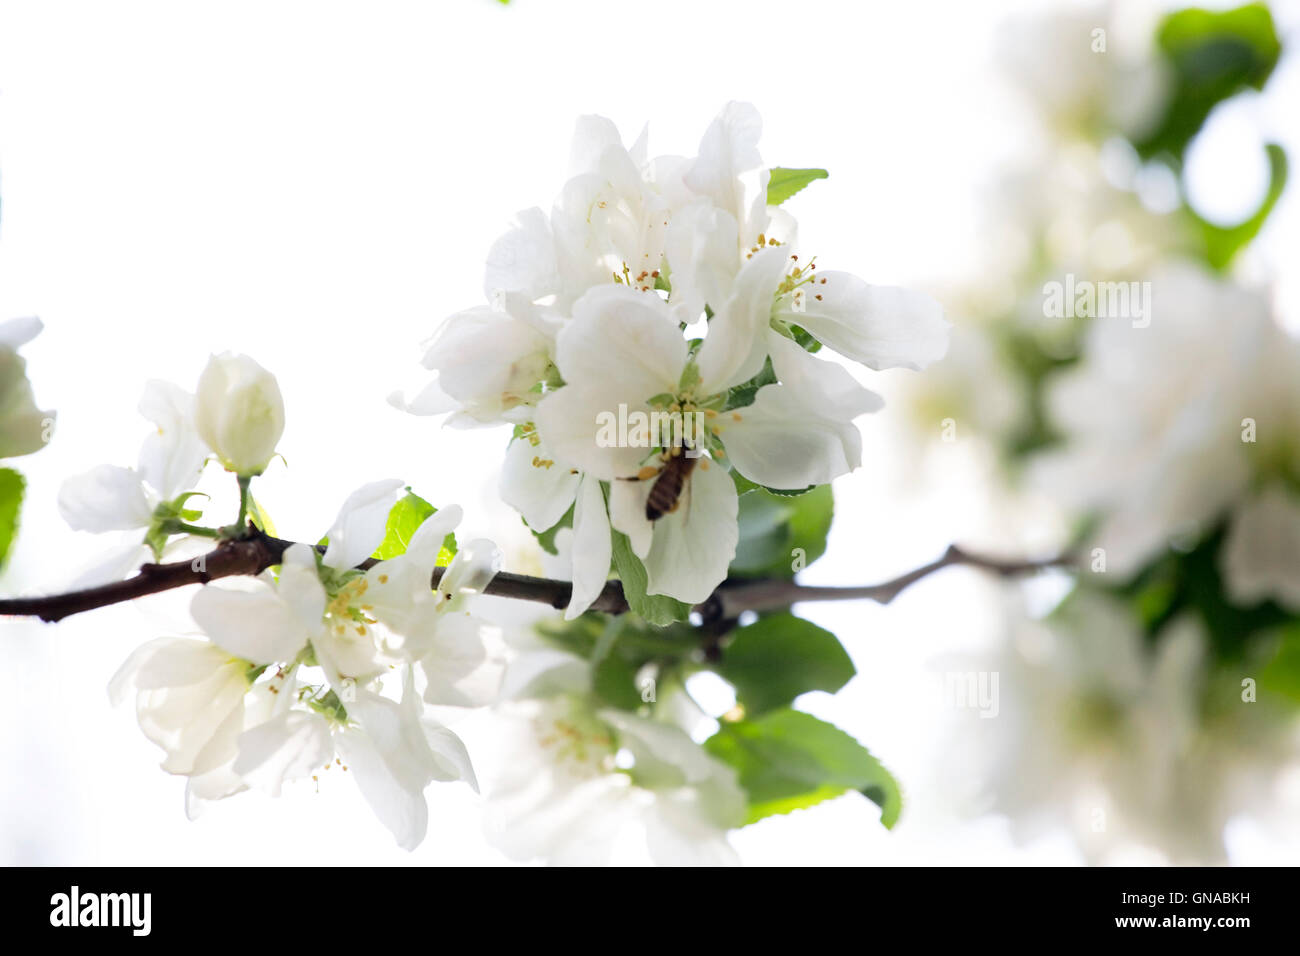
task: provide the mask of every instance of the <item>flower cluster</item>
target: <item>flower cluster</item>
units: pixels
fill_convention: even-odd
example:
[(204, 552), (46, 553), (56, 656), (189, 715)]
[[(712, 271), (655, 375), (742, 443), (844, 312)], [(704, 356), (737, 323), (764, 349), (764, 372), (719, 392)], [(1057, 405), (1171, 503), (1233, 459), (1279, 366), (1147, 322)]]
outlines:
[[(693, 604), (704, 600), (725, 577), (737, 546), (737, 480), (790, 492), (825, 484), (859, 466), (862, 444), (853, 419), (882, 405), (840, 365), (813, 355), (823, 346), (872, 369), (924, 367), (944, 355), (948, 326), (937, 304), (923, 294), (869, 284), (848, 273), (829, 270), (797, 251), (795, 221), (778, 205), (822, 170), (764, 169), (758, 150), (761, 120), (749, 104), (731, 103), (711, 122), (694, 157), (648, 157), (644, 135), (629, 149), (609, 120), (586, 116), (578, 124), (571, 152), (571, 174), (550, 212), (530, 208), (489, 252), (485, 283), (488, 304), (449, 317), (423, 357), (437, 380), (402, 406), (417, 414), (449, 413), (452, 425), (508, 423), (515, 427), (501, 479), (501, 495), (537, 534), (571, 523), (573, 596), (567, 612), (571, 619), (589, 607), (610, 573), (614, 537), (624, 535), (646, 578), (645, 592)], [(627, 424), (611, 438), (613, 421)]]
[[(512, 628), (506, 632), (513, 654), (502, 679), (498, 709), (510, 763), (490, 782), (486, 807), (487, 839), (513, 859), (565, 865), (607, 865), (616, 845), (632, 846), (641, 837), (650, 860), (659, 865), (733, 865), (739, 862), (726, 834), (747, 822), (748, 798), (735, 768), (711, 755), (691, 734), (710, 722), (680, 684), (663, 671), (628, 684), (635, 707), (599, 692), (598, 664), (570, 650), (544, 622), (533, 631)], [(626, 626), (616, 636), (626, 645), (635, 638)], [(661, 632), (664, 645), (672, 647), (672, 632)]]
[[(352, 774), (368, 802), (404, 849), (418, 846), (427, 831), (426, 787), (435, 780), (477, 782), (466, 749), (455, 733), (425, 715), (424, 704), (477, 707), (495, 698), (500, 660), (487, 650), (488, 627), (465, 608), (469, 595), (482, 591), (497, 571), (500, 556), (492, 542), (477, 539), (457, 549), (454, 533), (462, 514), (455, 505), (436, 511), (393, 479), (366, 484), (346, 499), (320, 546), (288, 544), (276, 566), (257, 576), (206, 585), (194, 594), (189, 610), (201, 636), (160, 637), (137, 648), (112, 680), (109, 692), (116, 703), (132, 696), (142, 732), (165, 751), (163, 770), (187, 777), (188, 810), (254, 787), (277, 797), (285, 783), (336, 767)], [(127, 558), (115, 557), (111, 573), (119, 575), (151, 550), (157, 556), (183, 541), (211, 538), (234, 542), (264, 529), (249, 524), (249, 483), (272, 459), (285, 422), (277, 381), (247, 356), (214, 356), (193, 395), (167, 382), (150, 382), (140, 411), (158, 427), (143, 444), (137, 469), (105, 465), (65, 482), (59, 507), (75, 529), (129, 532)], [(213, 457), (238, 476), (242, 503), (236, 524), (217, 529), (198, 525), (195, 484)]]

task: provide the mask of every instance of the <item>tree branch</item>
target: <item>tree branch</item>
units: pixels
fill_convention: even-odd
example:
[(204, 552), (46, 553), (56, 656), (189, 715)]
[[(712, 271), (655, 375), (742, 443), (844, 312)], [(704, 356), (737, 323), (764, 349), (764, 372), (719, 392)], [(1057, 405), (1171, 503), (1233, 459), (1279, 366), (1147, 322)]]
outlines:
[[(145, 565), (131, 578), (81, 590), (52, 595), (0, 599), (0, 616), (31, 616), (51, 623), (79, 613), (194, 584), (205, 584), (224, 577), (256, 574), (281, 562), (284, 553), (293, 543), (251, 528), (249, 537), (221, 542), (213, 551), (189, 561)], [(979, 568), (1003, 577), (1020, 576), (1053, 567), (1067, 567), (1075, 560), (1068, 554), (1042, 560), (1005, 560), (976, 555), (952, 544), (941, 558), (884, 583), (857, 587), (829, 587), (802, 585), (788, 579), (728, 580), (706, 601), (695, 608), (705, 626), (736, 619), (742, 611), (774, 610), (802, 601), (832, 601), (869, 599), (885, 605), (913, 583), (947, 566), (964, 565)], [(541, 603), (560, 610), (568, 604), (572, 591), (570, 582), (501, 572), (487, 585), (486, 594)], [(609, 581), (590, 609), (615, 614), (629, 611), (620, 581)], [(437, 588), (445, 569), (434, 568), (431, 586)], [(371, 568), (378, 562), (369, 560), (358, 567)]]

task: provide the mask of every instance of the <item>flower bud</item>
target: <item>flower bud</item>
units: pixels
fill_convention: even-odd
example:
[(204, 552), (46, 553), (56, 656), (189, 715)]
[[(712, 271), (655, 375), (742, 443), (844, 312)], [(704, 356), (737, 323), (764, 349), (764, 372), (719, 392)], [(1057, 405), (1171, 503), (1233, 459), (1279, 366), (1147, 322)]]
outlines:
[(199, 433), (226, 469), (244, 477), (260, 474), (272, 458), (284, 428), (284, 411), (282, 397), (275, 377), (247, 356), (225, 353), (212, 357), (200, 378), (196, 394), (195, 423)]

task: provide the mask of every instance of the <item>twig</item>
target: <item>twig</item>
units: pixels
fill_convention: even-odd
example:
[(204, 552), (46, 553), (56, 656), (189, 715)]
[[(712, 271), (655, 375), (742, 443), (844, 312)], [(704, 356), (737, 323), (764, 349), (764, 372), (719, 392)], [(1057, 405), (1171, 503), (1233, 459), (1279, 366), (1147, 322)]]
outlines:
[[(280, 562), (292, 542), (273, 537), (250, 527), (249, 537), (221, 542), (213, 551), (189, 561), (143, 565), (137, 574), (124, 580), (62, 594), (0, 599), (0, 616), (32, 616), (51, 623), (79, 613), (194, 584), (203, 584), (225, 577), (256, 574)], [(858, 587), (826, 587), (802, 585), (788, 579), (730, 580), (723, 583), (708, 600), (695, 608), (705, 626), (736, 619), (742, 612), (772, 610), (805, 601), (873, 600), (884, 605), (913, 583), (947, 566), (967, 564), (1007, 578), (1074, 563), (1069, 554), (1043, 560), (1004, 560), (972, 554), (952, 544), (941, 558), (882, 584)], [(486, 586), (485, 594), (543, 603), (559, 610), (568, 604), (572, 585), (565, 581), (501, 572)], [(620, 615), (629, 610), (620, 581), (609, 581), (590, 609)], [(445, 569), (435, 567), (430, 586), (437, 588)], [(369, 560), (358, 567), (368, 568), (379, 562)]]

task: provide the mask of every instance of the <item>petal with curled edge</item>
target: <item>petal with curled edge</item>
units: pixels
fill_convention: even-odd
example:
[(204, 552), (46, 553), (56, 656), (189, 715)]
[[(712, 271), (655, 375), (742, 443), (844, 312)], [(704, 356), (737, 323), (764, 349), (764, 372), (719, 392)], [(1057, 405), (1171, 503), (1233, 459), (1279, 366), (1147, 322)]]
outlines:
[(369, 557), (379, 546), (385, 536), (388, 516), (404, 483), (398, 479), (388, 479), (365, 484), (352, 493), (343, 504), (328, 533), (329, 544), (323, 559), (324, 564), (339, 571), (354, 567)]
[(897, 287), (872, 285), (849, 273), (831, 271), (817, 274), (816, 282), (782, 298), (777, 303), (776, 318), (802, 327), (826, 346), (845, 356), (876, 370), (900, 367), (921, 370), (946, 355), (951, 326), (938, 302), (926, 294)]

